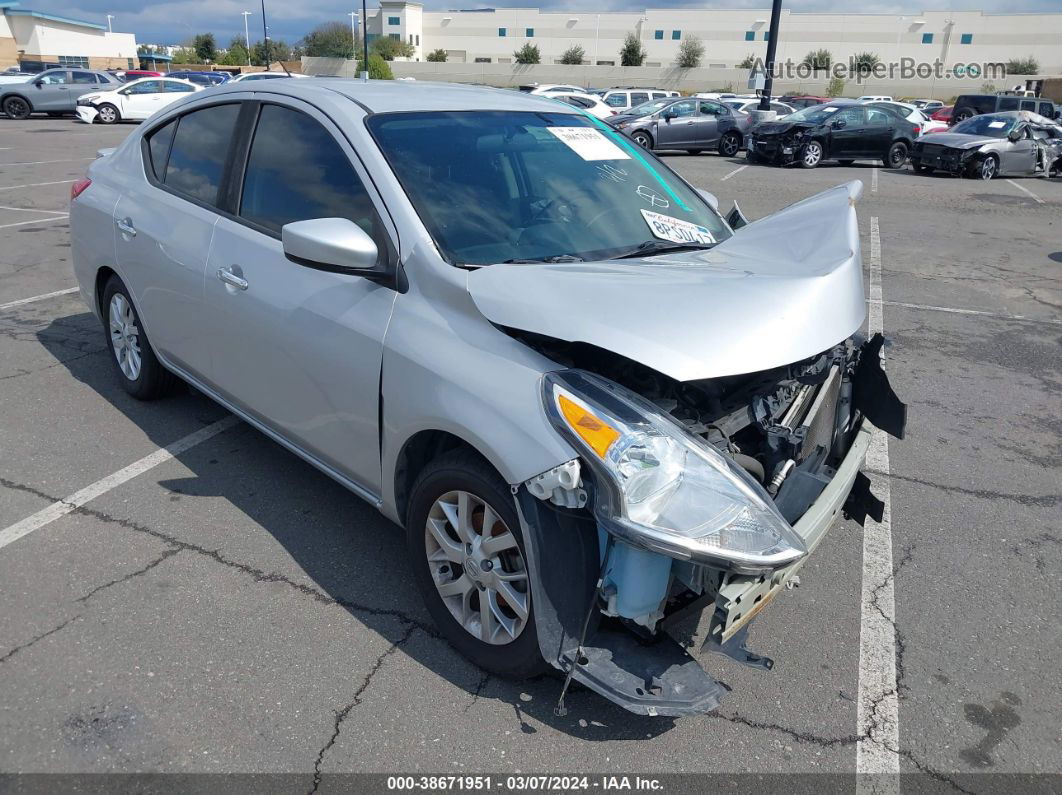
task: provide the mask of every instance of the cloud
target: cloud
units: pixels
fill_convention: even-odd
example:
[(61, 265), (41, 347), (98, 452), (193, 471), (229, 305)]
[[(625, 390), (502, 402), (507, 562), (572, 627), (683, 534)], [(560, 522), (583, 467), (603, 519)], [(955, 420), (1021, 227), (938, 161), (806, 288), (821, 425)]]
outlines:
[[(23, 0), (22, 7), (104, 24), (108, 13), (115, 15), (114, 30), (135, 33), (139, 42), (174, 44), (187, 41), (196, 33), (213, 32), (223, 47), (234, 36), (243, 34), (244, 24), (241, 11), (252, 11), (249, 21), (252, 42), (261, 38), (261, 0), (156, 0), (146, 3), (141, 0)], [(349, 12), (356, 6), (360, 8), (360, 0), (266, 0), (266, 10), (271, 36), (292, 43), (321, 22), (337, 20), (347, 22)], [(769, 10), (769, 0), (687, 0), (644, 2), (633, 0), (585, 0), (585, 5), (593, 11), (641, 11), (647, 8), (751, 8)], [(858, 6), (859, 13), (915, 13), (932, 10), (952, 10), (956, 0), (924, 0), (920, 2), (896, 2), (892, 0), (867, 0)], [(980, 0), (981, 11), (990, 12), (1055, 12), (1059, 10), (1058, 0), (1028, 0), (1016, 8), (1013, 0)], [(427, 10), (487, 7), (536, 7), (534, 0), (489, 3), (454, 0), (422, 0)], [(798, 11), (843, 13), (852, 9), (850, 0), (803, 0)], [(537, 8), (572, 12), (573, 0), (538, 0)], [(379, 3), (370, 2), (370, 13)]]

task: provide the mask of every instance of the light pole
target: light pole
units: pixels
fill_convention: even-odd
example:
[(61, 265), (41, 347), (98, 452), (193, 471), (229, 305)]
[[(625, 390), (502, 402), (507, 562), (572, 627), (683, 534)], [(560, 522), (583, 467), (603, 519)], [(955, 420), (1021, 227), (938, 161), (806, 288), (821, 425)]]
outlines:
[(108, 33), (113, 33), (112, 26), (112, 20), (116, 17), (110, 13), (106, 15), (108, 27)]
[(261, 0), (261, 9), (263, 24), (263, 44), (265, 55), (265, 66), (268, 71), (270, 64), (270, 49), (265, 8), (265, 0)]
[(595, 44), (594, 65), (597, 65), (599, 54), (599, 40), (600, 18), (600, 14), (596, 14), (595, 35)]
[[(363, 31), (363, 68), (361, 74), (362, 80), (367, 82), (369, 78), (368, 56), (368, 30), (367, 32), (368, 22), (366, 0), (362, 0), (362, 16), (361, 16)], [(380, 10), (381, 20), (381, 32), (382, 30), (382, 16), (383, 12), (382, 5)]]
[(348, 14), (351, 19), (352, 49), (352, 58), (356, 59), (356, 41), (355, 18), (360, 16), (357, 11), (353, 11)]
[(773, 84), (774, 63), (777, 50), (778, 37), (780, 24), (781, 0), (773, 0), (765, 68), (764, 85), (761, 95), (758, 110), (763, 111), (769, 111)]
[(248, 17), (253, 13), (248, 11), (241, 12), (244, 20), (245, 34), (245, 48), (247, 56), (247, 66), (251, 65), (250, 51), (249, 36)]

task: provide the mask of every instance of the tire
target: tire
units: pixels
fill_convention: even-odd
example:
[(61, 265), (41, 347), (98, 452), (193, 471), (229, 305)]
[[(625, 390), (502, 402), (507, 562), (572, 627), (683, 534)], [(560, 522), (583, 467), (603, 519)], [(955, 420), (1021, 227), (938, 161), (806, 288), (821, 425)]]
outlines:
[(651, 136), (647, 133), (643, 131), (637, 131), (632, 135), (632, 139), (641, 147), (651, 150), (653, 147), (653, 142)]
[(846, 159), (842, 160), (837, 161), (841, 166), (848, 167), (854, 164), (855, 161), (852, 159)]
[(721, 137), (718, 146), (718, 151), (720, 155), (728, 157), (733, 157), (737, 155), (740, 150), (742, 143), (742, 135), (735, 133), (727, 133)]
[(119, 277), (113, 275), (105, 286), (101, 307), (108, 349), (111, 353), (111, 362), (122, 386), (129, 394), (140, 400), (151, 400), (163, 397), (171, 393), (179, 382), (176, 376), (164, 368), (158, 360), (152, 349), (128, 290)]
[(113, 124), (120, 121), (120, 114), (117, 108), (113, 105), (109, 103), (103, 103), (97, 109), (97, 115), (96, 120), (105, 125)]
[(800, 164), (802, 168), (811, 169), (817, 167), (821, 162), (824, 154), (821, 142), (814, 140), (810, 140), (803, 148), (800, 160)]
[(9, 96), (3, 102), (3, 110), (9, 119), (18, 120), (23, 120), (28, 119), (32, 111), (29, 101), (20, 96)]
[(951, 123), (954, 124), (961, 122), (973, 117), (974, 113), (967, 109), (965, 109), (954, 115)]
[(914, 172), (921, 174), (930, 174), (934, 172), (934, 167), (924, 165), (920, 163), (916, 164), (913, 164)]
[(891, 169), (898, 169), (903, 167), (907, 160), (909, 152), (909, 147), (904, 141), (895, 141), (892, 145), (883, 159), (884, 166)]
[(990, 154), (986, 156), (979, 162), (972, 163), (968, 168), (967, 173), (969, 177), (980, 180), (987, 181), (994, 178), (998, 175), (999, 163), (996, 157)]
[[(509, 581), (509, 593), (524, 594), (522, 609), (528, 616), (521, 621), (520, 615), (493, 586), (505, 587), (497, 578), (500, 572), (513, 577), (526, 570), (522, 536), (513, 496), (507, 484), (485, 460), (471, 450), (461, 449), (447, 453), (427, 464), (412, 488), (407, 516), (407, 544), (415, 581), (437, 626), (453, 647), (483, 670), (506, 679), (527, 679), (548, 670), (540, 651), (534, 617), (530, 578)], [(512, 545), (492, 557), (482, 556), (480, 545), (486, 537), (504, 539), (508, 531)], [(477, 516), (482, 529), (485, 505), (495, 514), (494, 533), (489, 537), (474, 530)], [(469, 510), (471, 528), (460, 535), (449, 517), (459, 515), (462, 506)], [(485, 601), (498, 608), (487, 613), (494, 628), (493, 643), (482, 637), (491, 633), (478, 607)], [(444, 598), (439, 587), (463, 582), (467, 588), (452, 588), (453, 595)], [(467, 537), (475, 545), (473, 555), (469, 556)], [(499, 613), (511, 626), (503, 625)]]
[(702, 150), (700, 149), (689, 149), (688, 148), (687, 153), (695, 156), (701, 154)]

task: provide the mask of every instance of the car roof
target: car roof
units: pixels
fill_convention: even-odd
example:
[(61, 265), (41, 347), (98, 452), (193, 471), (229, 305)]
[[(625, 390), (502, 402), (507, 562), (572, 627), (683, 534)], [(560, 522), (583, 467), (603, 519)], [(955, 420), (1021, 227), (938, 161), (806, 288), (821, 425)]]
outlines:
[(231, 81), (211, 89), (213, 98), (225, 94), (251, 91), (281, 94), (310, 100), (314, 97), (333, 98), (339, 94), (357, 103), (369, 112), (378, 113), (413, 111), (437, 111), (510, 110), (567, 113), (563, 104), (544, 96), (502, 89), (464, 84), (418, 81), (361, 80), (356, 78), (308, 78), (297, 80), (268, 80), (249, 83)]

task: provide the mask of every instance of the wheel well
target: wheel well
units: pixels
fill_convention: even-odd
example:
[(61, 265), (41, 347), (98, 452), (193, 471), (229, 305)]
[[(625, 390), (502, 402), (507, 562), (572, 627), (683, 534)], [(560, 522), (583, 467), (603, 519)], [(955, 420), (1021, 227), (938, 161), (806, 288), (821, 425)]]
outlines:
[(32, 110), (33, 104), (31, 100), (27, 97), (17, 92), (8, 92), (0, 96), (0, 107), (9, 97), (18, 97), (24, 100), (29, 105)]
[(456, 449), (466, 449), (487, 461), (475, 447), (456, 435), (440, 430), (424, 430), (413, 435), (404, 445), (397, 459), (395, 469), (395, 503), (400, 521), (405, 524), (409, 496), (418, 476), (427, 464), (437, 457)]
[(113, 276), (117, 276), (116, 272), (109, 267), (105, 266), (99, 269), (96, 276), (94, 298), (96, 305), (101, 317), (107, 317), (102, 304), (103, 294), (107, 281)]

